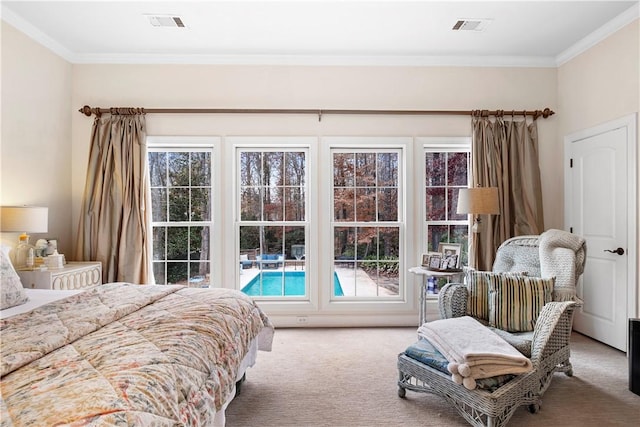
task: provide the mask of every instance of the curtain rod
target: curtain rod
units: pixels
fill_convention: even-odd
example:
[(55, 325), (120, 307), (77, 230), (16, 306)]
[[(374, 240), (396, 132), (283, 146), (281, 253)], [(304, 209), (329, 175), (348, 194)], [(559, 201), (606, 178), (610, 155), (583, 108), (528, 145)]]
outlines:
[(311, 114), (318, 115), (318, 120), (321, 121), (322, 116), (327, 114), (342, 115), (464, 115), (478, 117), (496, 116), (501, 117), (505, 115), (518, 116), (533, 116), (534, 121), (540, 117), (547, 118), (556, 113), (548, 108), (541, 110), (379, 110), (357, 109), (235, 109), (219, 108), (215, 109), (201, 108), (192, 109), (174, 108), (136, 108), (118, 107), (110, 108), (90, 107), (86, 105), (77, 110), (89, 117), (93, 114), (99, 117), (103, 114), (124, 115), (159, 113), (164, 114)]

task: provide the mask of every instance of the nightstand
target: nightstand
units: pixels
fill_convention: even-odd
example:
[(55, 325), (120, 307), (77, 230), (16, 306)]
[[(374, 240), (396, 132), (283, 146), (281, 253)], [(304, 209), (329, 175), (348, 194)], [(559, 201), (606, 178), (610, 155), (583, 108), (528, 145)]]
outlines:
[(69, 262), (62, 268), (42, 270), (21, 270), (17, 271), (24, 288), (43, 289), (56, 289), (69, 290), (87, 288), (102, 284), (102, 270), (100, 262)]

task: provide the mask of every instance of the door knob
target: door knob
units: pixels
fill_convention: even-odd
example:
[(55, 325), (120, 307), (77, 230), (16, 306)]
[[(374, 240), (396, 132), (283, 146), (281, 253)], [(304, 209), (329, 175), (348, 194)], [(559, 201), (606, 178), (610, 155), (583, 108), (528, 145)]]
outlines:
[(623, 255), (625, 252), (623, 248), (619, 247), (617, 249), (613, 250), (603, 250), (606, 252), (615, 253), (619, 255)]

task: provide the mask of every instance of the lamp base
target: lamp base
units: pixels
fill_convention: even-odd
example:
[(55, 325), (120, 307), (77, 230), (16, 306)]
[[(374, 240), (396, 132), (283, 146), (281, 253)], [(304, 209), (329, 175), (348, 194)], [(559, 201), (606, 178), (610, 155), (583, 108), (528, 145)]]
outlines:
[(472, 233), (480, 233), (479, 224), (480, 226), (480, 217), (476, 217), (474, 221), (474, 223), (472, 227)]

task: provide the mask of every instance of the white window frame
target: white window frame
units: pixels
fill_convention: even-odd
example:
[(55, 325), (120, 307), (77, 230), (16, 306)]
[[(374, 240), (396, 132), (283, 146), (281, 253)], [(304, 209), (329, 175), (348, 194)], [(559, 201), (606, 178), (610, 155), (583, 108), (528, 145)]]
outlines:
[[(220, 207), (221, 204), (216, 197), (220, 194), (220, 173), (221, 175), (219, 152), (220, 138), (211, 136), (195, 137), (167, 136), (147, 136), (146, 141), (147, 147), (147, 151), (191, 151), (189, 150), (197, 151), (210, 150), (212, 158), (211, 195), (211, 220), (202, 224), (207, 224), (210, 228), (210, 240), (209, 244), (210, 252), (210, 287), (221, 287), (222, 279), (222, 265), (220, 262), (220, 254), (223, 249), (220, 245), (213, 244), (220, 241), (221, 214)], [(167, 224), (164, 222), (154, 223), (152, 220), (152, 229), (154, 225), (162, 226)], [(171, 221), (171, 225), (188, 224), (192, 222), (176, 223)], [(145, 159), (148, 168), (148, 155)], [(148, 205), (151, 206), (150, 199)]]
[[(228, 186), (229, 196), (228, 200), (233, 200), (229, 217), (233, 219), (233, 227), (226, 227), (234, 233), (227, 240), (233, 242), (234, 251), (230, 256), (236, 257), (240, 250), (238, 238), (240, 225), (270, 226), (297, 225), (305, 227), (305, 243), (306, 247), (305, 272), (305, 297), (284, 297), (280, 298), (253, 296), (261, 304), (279, 312), (299, 312), (300, 310), (317, 309), (318, 292), (314, 286), (310, 286), (310, 278), (316, 273), (318, 249), (311, 243), (310, 236), (317, 235), (317, 227), (314, 223), (316, 206), (314, 198), (310, 195), (317, 180), (317, 174), (313, 165), (314, 160), (317, 156), (316, 152), (318, 139), (314, 137), (276, 136), (250, 136), (244, 137), (235, 136), (225, 138), (225, 143), (231, 147), (228, 164), (232, 166), (232, 185)], [(239, 151), (249, 151), (253, 149), (259, 151), (304, 151), (306, 155), (306, 163), (305, 220), (293, 222), (285, 221), (260, 221), (244, 222), (240, 220), (241, 199), (239, 190), (240, 186)], [(233, 288), (240, 289), (240, 269), (235, 269)]]
[[(422, 148), (421, 159), (421, 177), (420, 186), (422, 208), (421, 221), (421, 241), (422, 253), (428, 253), (428, 235), (427, 233), (429, 224), (436, 225), (467, 225), (469, 228), (469, 219), (463, 220), (453, 220), (427, 221), (426, 202), (426, 174), (424, 162), (426, 153), (431, 152), (464, 152), (471, 153), (471, 137), (420, 137), (415, 139)], [(471, 181), (471, 160), (469, 160), (468, 167), (468, 186)]]
[(360, 226), (399, 225), (399, 292), (397, 296), (377, 297), (334, 297), (332, 291), (328, 292), (325, 285), (323, 297), (322, 308), (329, 312), (346, 311), (350, 313), (367, 312), (387, 313), (392, 311), (405, 310), (412, 305), (412, 301), (408, 300), (413, 293), (407, 290), (408, 281), (406, 280), (407, 252), (406, 230), (407, 224), (407, 193), (409, 189), (407, 178), (407, 162), (412, 156), (413, 137), (393, 136), (391, 137), (324, 137), (322, 141), (325, 170), (324, 176), (327, 177), (325, 197), (327, 208), (320, 214), (324, 220), (320, 227), (329, 231), (323, 235), (327, 245), (326, 267), (324, 278), (320, 279), (322, 284), (332, 280), (334, 272), (333, 245), (334, 227), (345, 226), (345, 223), (334, 221), (332, 181), (333, 173), (333, 167), (332, 154), (334, 150), (374, 150), (378, 151), (391, 150), (398, 150), (400, 155), (398, 177), (398, 222), (379, 222), (350, 223), (350, 225)]

